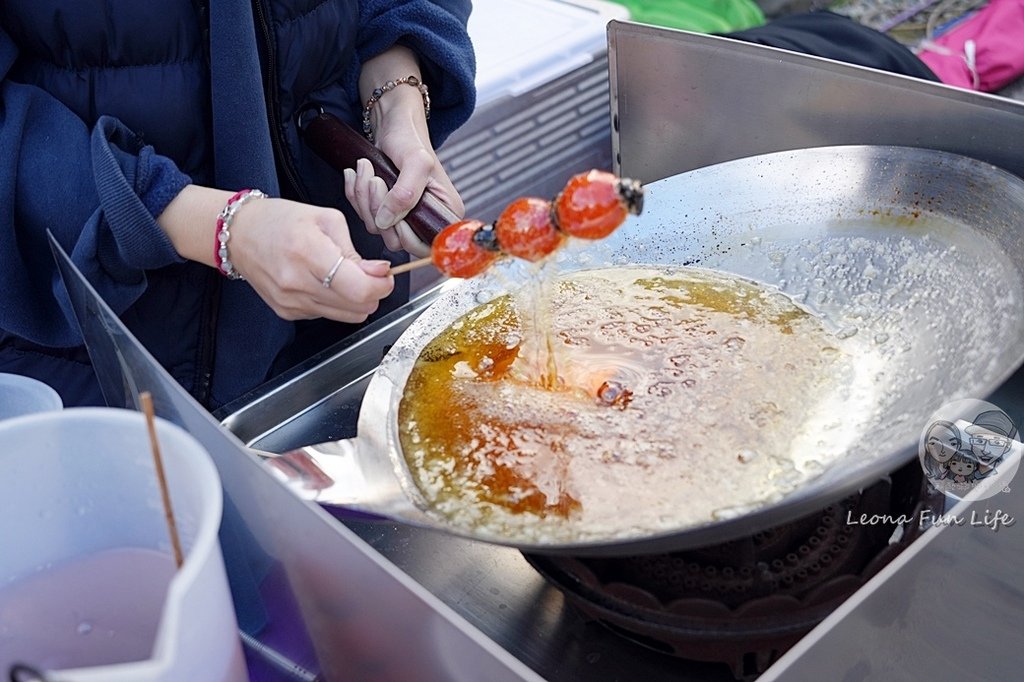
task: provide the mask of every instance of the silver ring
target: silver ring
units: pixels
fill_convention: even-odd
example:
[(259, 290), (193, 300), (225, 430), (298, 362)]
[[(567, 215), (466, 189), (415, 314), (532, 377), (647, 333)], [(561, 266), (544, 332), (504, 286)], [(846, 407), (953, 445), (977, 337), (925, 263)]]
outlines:
[(332, 281), (342, 263), (345, 259), (345, 255), (340, 255), (326, 276), (322, 279), (322, 284), (325, 289), (330, 289)]

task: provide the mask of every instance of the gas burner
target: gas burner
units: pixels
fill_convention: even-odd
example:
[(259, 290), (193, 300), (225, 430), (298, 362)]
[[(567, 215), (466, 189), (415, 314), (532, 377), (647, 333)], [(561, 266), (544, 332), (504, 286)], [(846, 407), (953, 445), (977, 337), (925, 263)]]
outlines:
[(923, 508), (939, 513), (943, 498), (928, 485), (916, 460), (862, 492), (833, 503), (820, 511), (739, 540), (682, 552), (614, 558), (589, 558), (529, 555), (525, 558), (580, 611), (627, 638), (655, 650), (690, 660), (724, 662), (738, 680), (756, 677), (921, 534), (918, 523), (853, 524), (847, 520), (866, 517), (918, 519)]

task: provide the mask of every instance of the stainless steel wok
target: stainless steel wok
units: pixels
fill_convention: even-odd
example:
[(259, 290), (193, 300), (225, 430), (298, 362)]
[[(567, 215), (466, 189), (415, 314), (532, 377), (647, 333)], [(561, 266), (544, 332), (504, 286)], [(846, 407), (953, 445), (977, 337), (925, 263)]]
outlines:
[[(782, 499), (732, 518), (626, 540), (612, 538), (575, 544), (526, 544), (451, 527), (428, 513), (407, 469), (399, 442), (398, 407), (407, 378), (422, 347), (461, 314), (502, 292), (500, 282), (516, 282), (516, 263), (507, 265), (500, 276), (449, 282), (444, 294), (408, 329), (384, 359), (369, 384), (360, 411), (357, 438), (307, 447), (269, 460), (276, 471), (302, 495), (325, 506), (366, 512), (403, 522), (535, 552), (587, 555), (617, 555), (678, 550), (742, 536), (819, 508), (873, 482), (917, 455), (918, 440), (932, 412), (947, 401), (964, 397), (984, 398), (1002, 383), (1024, 360), (1024, 249), (1020, 229), (1024, 222), (1024, 181), (986, 163), (941, 152), (911, 148), (850, 146), (798, 150), (742, 159), (688, 172), (646, 185), (645, 211), (603, 242), (574, 245), (562, 254), (561, 271), (629, 264), (686, 264), (726, 271), (779, 287), (825, 318), (834, 329), (865, 335), (883, 348), (890, 361), (879, 377), (876, 404), (848, 417), (860, 435), (829, 467)], [(621, 502), (625, 514), (641, 497), (628, 494)]]

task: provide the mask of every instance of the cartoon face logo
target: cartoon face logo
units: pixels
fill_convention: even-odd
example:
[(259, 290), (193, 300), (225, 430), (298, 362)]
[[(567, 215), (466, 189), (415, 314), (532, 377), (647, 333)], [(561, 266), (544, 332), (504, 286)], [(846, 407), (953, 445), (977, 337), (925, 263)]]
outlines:
[(1007, 414), (992, 404), (972, 399), (964, 399), (945, 404), (932, 415), (919, 439), (919, 459), (927, 479), (933, 487), (950, 497), (961, 499), (969, 495), (974, 499), (984, 499), (1009, 488), (1009, 483), (1015, 474), (1024, 450), (1024, 445), (1019, 441), (1016, 427)]

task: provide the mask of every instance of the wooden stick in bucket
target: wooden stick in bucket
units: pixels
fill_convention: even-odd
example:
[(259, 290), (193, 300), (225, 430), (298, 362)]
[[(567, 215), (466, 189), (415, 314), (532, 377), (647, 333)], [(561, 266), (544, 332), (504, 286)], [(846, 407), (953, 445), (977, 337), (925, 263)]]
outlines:
[(162, 461), (156, 430), (153, 403), (149, 391), (141, 393), (140, 397), (147, 424), (154, 463), (162, 497), (166, 519), (177, 568), (181, 567), (183, 563), (183, 554), (177, 530)]

